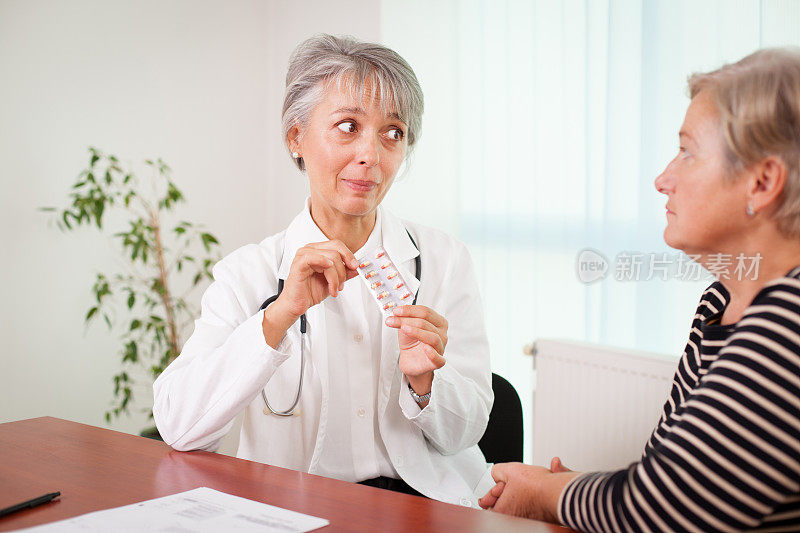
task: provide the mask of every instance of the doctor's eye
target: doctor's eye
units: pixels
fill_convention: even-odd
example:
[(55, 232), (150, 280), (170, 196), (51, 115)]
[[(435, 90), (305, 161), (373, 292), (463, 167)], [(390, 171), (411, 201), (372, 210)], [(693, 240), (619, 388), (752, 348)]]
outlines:
[(387, 135), (390, 139), (395, 141), (399, 141), (403, 139), (405, 134), (403, 130), (395, 127), (388, 130)]
[(355, 122), (351, 121), (343, 121), (336, 125), (339, 130), (345, 133), (352, 133), (356, 131), (356, 126)]

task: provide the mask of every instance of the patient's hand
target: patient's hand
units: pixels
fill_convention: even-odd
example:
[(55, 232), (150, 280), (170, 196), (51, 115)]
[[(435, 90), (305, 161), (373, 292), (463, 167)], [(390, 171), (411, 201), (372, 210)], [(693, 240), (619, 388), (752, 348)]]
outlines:
[(556, 456), (551, 459), (551, 463), (550, 468), (551, 472), (555, 473), (566, 472), (572, 472), (572, 470), (564, 466), (561, 462), (560, 458)]
[(539, 520), (558, 523), (558, 501), (563, 488), (580, 473), (572, 472), (562, 466), (559, 459), (555, 457), (550, 466), (558, 468), (558, 472), (554, 472), (546, 468), (518, 463), (507, 463), (495, 464), (492, 470), (492, 475), (497, 484), (479, 501), (480, 506), (497, 512)]
[(500, 497), (502, 493), (505, 486), (505, 482), (498, 482), (485, 496), (479, 499), (479, 504), (482, 508), (492, 510), (497, 501)]

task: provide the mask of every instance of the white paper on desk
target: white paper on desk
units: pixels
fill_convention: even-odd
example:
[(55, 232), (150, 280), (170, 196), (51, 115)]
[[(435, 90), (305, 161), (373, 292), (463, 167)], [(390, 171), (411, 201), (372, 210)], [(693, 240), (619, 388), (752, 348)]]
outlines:
[(156, 532), (173, 533), (234, 531), (241, 532), (308, 532), (328, 525), (329, 521), (217, 491), (206, 487), (201, 488), (117, 508), (90, 513), (69, 519), (23, 530), (27, 532), (134, 532)]

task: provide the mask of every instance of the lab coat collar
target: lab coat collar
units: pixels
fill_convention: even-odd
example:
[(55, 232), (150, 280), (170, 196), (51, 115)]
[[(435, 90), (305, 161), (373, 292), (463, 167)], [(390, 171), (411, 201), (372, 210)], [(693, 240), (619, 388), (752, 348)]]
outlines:
[[(377, 208), (382, 211), (382, 215), (383, 246), (389, 256), (397, 266), (405, 266), (406, 262), (410, 261), (420, 255), (419, 251), (409, 236), (407, 228), (400, 219), (396, 217), (381, 207)], [(410, 277), (404, 274), (404, 277), (410, 285), (415, 271), (411, 268), (410, 273)], [(420, 239), (416, 238), (418, 244)]]
[(309, 243), (316, 242), (323, 242), (329, 240), (316, 224), (313, 220), (310, 214), (310, 198), (307, 198), (303, 209), (294, 219), (287, 228), (284, 239), (283, 253), (278, 271), (278, 275), (279, 279), (287, 280), (291, 265), (298, 250)]

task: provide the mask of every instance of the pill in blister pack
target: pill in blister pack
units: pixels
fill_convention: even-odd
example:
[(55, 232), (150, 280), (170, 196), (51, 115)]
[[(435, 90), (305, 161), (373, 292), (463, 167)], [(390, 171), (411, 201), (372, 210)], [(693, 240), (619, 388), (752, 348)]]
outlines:
[(392, 315), (392, 307), (411, 304), (413, 300), (413, 295), (408, 289), (404, 280), (384, 249), (379, 246), (372, 250), (358, 255), (357, 260), (359, 264), (358, 270), (382, 311), (386, 315)]

